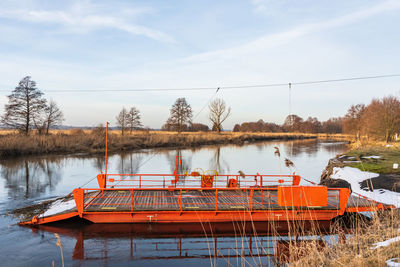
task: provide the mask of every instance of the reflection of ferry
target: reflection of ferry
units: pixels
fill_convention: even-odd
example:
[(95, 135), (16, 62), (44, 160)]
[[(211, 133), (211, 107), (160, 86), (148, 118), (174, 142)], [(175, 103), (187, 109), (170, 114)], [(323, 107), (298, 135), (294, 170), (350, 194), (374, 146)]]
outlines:
[[(74, 260), (112, 260), (113, 258), (135, 260), (185, 259), (202, 258), (256, 258), (265, 257), (269, 261), (286, 261), (290, 255), (290, 249), (297, 245), (303, 245), (308, 242), (315, 242), (315, 237), (322, 247), (326, 244), (316, 236), (295, 240), (291, 238), (290, 231), (287, 223), (279, 222), (272, 224), (265, 222), (256, 222), (252, 224), (242, 222), (195, 224), (120, 224), (116, 227), (110, 227), (106, 224), (76, 224), (69, 222), (68, 224), (48, 225), (43, 225), (38, 228), (32, 228), (34, 232), (41, 231), (52, 232), (67, 236), (73, 237), (76, 241), (72, 256)], [(319, 233), (328, 233), (330, 222), (313, 223), (303, 222), (301, 226), (304, 233), (315, 228), (319, 228)]]
[(373, 211), (386, 208), (383, 204), (358, 196), (353, 195), (348, 188), (328, 188), (324, 186), (306, 186), (300, 185), (301, 177), (297, 175), (264, 175), (260, 174), (246, 175), (242, 173), (234, 175), (221, 175), (216, 172), (193, 171), (189, 174), (178, 174), (178, 167), (181, 163), (180, 158), (176, 158), (175, 170), (173, 174), (107, 174), (107, 144), (105, 172), (97, 176), (99, 188), (78, 188), (73, 190), (73, 196), (54, 202), (47, 210), (20, 224), (43, 224), (62, 220), (78, 216), (94, 223), (182, 223), (248, 221), (256, 222), (271, 221), (323, 221), (330, 220), (347, 212)]

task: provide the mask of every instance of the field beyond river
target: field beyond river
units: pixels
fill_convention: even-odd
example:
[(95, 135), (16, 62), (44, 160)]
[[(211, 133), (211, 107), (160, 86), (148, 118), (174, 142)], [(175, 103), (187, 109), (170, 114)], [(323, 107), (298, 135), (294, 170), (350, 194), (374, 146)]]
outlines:
[[(212, 132), (185, 132), (181, 133), (161, 131), (136, 131), (122, 135), (120, 130), (111, 130), (109, 133), (108, 152), (116, 152), (131, 151), (140, 149), (157, 148), (181, 148), (196, 147), (204, 145), (229, 144), (235, 144), (240, 145), (249, 142), (255, 142), (271, 140), (287, 140), (310, 139), (316, 138), (342, 140), (348, 140), (352, 138), (347, 135), (338, 135), (295, 133), (260, 133), (224, 132), (220, 133)], [(79, 129), (65, 130), (57, 130), (53, 131), (48, 135), (40, 135), (32, 134), (27, 136), (18, 134), (14, 132), (5, 130), (0, 133), (0, 159), (11, 157), (48, 154), (73, 154), (77, 153), (94, 154), (103, 153), (105, 149), (105, 131), (101, 128), (90, 130), (83, 130)]]

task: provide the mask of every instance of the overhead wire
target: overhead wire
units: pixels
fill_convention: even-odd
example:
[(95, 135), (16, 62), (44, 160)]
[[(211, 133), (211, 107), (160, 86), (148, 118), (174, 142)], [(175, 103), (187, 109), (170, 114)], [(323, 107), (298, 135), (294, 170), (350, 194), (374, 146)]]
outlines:
[(220, 87), (218, 87), (214, 93), (205, 104), (201, 109), (193, 118), (194, 121), (200, 113), (208, 106), (211, 101), (216, 95), (220, 89)]
[[(218, 90), (236, 89), (257, 88), (277, 87), (281, 87), (288, 86), (289, 82), (283, 83), (275, 83), (265, 84), (245, 85), (225, 86), (203, 87), (195, 87), (173, 88), (147, 88), (125, 89), (79, 89), (44, 90), (45, 92), (60, 93), (81, 93), (104, 92), (152, 92), (175, 91), (195, 91), (216, 90), (214, 89), (219, 88)], [(298, 85), (317, 84), (328, 83), (341, 82), (374, 79), (388, 78), (395, 77), (400, 77), (400, 74), (388, 74), (386, 75), (364, 76), (333, 79), (317, 80), (312, 81), (308, 81), (290, 82), (291, 85)], [(10, 90), (0, 90), (0, 92), (5, 92)]]

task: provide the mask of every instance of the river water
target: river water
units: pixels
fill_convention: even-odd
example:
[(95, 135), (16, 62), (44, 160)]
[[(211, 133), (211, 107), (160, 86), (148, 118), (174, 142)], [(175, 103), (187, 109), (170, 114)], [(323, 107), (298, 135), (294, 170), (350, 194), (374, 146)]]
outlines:
[[(92, 188), (97, 186), (96, 176), (104, 166), (104, 157), (91, 157), (80, 155), (72, 156), (45, 156), (13, 159), (0, 161), (0, 266), (51, 266), (53, 260), (56, 266), (61, 266), (61, 255), (54, 233), (58, 233), (61, 239), (64, 259), (66, 266), (124, 266), (128, 265), (143, 266), (182, 266), (229, 265), (267, 265), (274, 264), (277, 251), (282, 251), (288, 237), (282, 234), (263, 233), (266, 225), (257, 225), (258, 236), (245, 235), (234, 225), (149, 225), (127, 225), (123, 224), (107, 225), (85, 225), (73, 223), (65, 225), (51, 225), (37, 229), (17, 226), (18, 219), (6, 215), (11, 210), (68, 194), (75, 188), (84, 185)], [(190, 171), (196, 168), (207, 170), (216, 170), (221, 174), (237, 174), (239, 170), (247, 174), (287, 174), (295, 172), (308, 180), (319, 182), (319, 178), (329, 159), (346, 150), (346, 144), (339, 142), (308, 140), (299, 141), (270, 141), (244, 145), (208, 146), (195, 149), (170, 150), (150, 150), (109, 156), (108, 167), (110, 173), (173, 173), (176, 155), (182, 156), (183, 164), (180, 171)], [(296, 165), (288, 169), (283, 162), (286, 157)], [(279, 147), (281, 154), (280, 158), (274, 155), (275, 147)], [(214, 253), (220, 257), (213, 257)]]

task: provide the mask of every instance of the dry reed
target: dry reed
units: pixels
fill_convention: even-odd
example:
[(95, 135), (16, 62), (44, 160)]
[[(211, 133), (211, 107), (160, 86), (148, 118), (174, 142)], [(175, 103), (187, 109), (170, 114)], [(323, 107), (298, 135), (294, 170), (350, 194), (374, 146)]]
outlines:
[[(197, 147), (203, 145), (226, 144), (243, 144), (246, 142), (253, 142), (271, 140), (287, 140), (316, 138), (317, 136), (312, 134), (290, 133), (234, 133), (228, 132), (219, 134), (211, 132), (207, 133), (202, 132), (178, 134), (174, 132), (146, 131), (137, 131), (132, 134), (122, 136), (119, 131), (110, 131), (109, 138), (109, 151), (114, 152), (131, 151), (129, 150), (166, 147)], [(104, 132), (93, 130), (90, 132), (80, 129), (77, 129), (66, 132), (60, 132), (45, 136), (33, 135), (26, 136), (14, 134), (0, 135), (0, 158), (3, 158), (26, 155), (55, 154), (84, 153), (100, 153), (104, 152), (105, 146), (105, 139)]]

